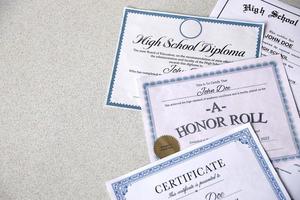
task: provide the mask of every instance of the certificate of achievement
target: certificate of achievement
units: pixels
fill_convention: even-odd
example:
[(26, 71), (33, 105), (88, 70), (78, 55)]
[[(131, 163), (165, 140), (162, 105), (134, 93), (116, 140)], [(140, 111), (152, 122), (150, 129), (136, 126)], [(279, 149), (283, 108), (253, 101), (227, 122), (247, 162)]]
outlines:
[(284, 65), (285, 65), (295, 99), (298, 106), (298, 112), (300, 108), (300, 35), (300, 9), (288, 5), (276, 0), (219, 0), (211, 14), (211, 17), (254, 21), (265, 22), (266, 24), (266, 28), (265, 35), (262, 46), (262, 55), (267, 55), (280, 54), (282, 57)]
[(107, 183), (107, 188), (113, 200), (134, 200), (138, 199), (149, 200), (177, 200), (181, 199), (190, 200), (219, 200), (223, 199), (238, 200), (288, 200), (290, 198), (257, 138), (251, 126), (248, 124), (214, 138), (153, 163)]
[(160, 137), (165, 135), (169, 135), (177, 139), (181, 150), (193, 144), (204, 141), (235, 126), (246, 123), (252, 123), (254, 128), (270, 158), (274, 161), (284, 160), (299, 157), (299, 120), (297, 110), (283, 65), (280, 56), (271, 56), (231, 63), (174, 74), (152, 77), (143, 77), (140, 84), (141, 88), (142, 110), (146, 137), (150, 158), (153, 161), (158, 159), (153, 148), (156, 140)]
[(247, 22), (228, 20), (223, 20), (193, 16), (133, 9), (129, 8), (125, 8), (123, 18), (119, 40), (106, 104), (112, 106), (135, 109), (140, 109), (138, 89), (135, 81), (142, 76), (154, 76), (185, 71), (199, 68), (203, 66), (214, 65), (250, 58), (260, 57), (261, 45), (264, 29), (264, 23)]

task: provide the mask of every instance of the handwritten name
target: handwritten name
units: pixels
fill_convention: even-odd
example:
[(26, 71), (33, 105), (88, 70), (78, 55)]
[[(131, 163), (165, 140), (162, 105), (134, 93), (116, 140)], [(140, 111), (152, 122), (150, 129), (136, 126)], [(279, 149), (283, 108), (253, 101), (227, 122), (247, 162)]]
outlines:
[(212, 88), (204, 87), (201, 88), (200, 91), (197, 92), (197, 96), (199, 96), (211, 94), (222, 92), (230, 90), (230, 86), (222, 85), (217, 85), (216, 88)]
[[(226, 196), (224, 192), (210, 192), (205, 195), (205, 200), (220, 200), (226, 198)], [(233, 200), (237, 200), (240, 198), (236, 198)]]
[(223, 192), (210, 192), (206, 194), (205, 197), (206, 200), (214, 200), (223, 199), (225, 197), (225, 193)]

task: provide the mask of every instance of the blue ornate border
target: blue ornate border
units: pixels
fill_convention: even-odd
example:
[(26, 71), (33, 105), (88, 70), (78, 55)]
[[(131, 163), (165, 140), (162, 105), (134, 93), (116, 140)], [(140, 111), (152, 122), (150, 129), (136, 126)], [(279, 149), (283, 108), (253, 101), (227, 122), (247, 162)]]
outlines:
[(113, 67), (113, 70), (111, 79), (110, 84), (106, 105), (126, 108), (133, 109), (141, 110), (141, 107), (139, 106), (127, 104), (114, 102), (111, 99), (114, 86), (115, 78), (117, 71), (119, 60), (124, 33), (127, 21), (128, 14), (131, 13), (144, 15), (155, 16), (170, 18), (179, 19), (195, 19), (204, 22), (206, 22), (218, 24), (223, 24), (241, 26), (250, 27), (254, 27), (258, 28), (259, 32), (259, 37), (257, 38), (256, 51), (256, 57), (260, 56), (261, 37), (263, 29), (263, 25), (261, 24), (253, 23), (249, 23), (236, 21), (226, 20), (222, 20), (209, 18), (180, 15), (165, 13), (149, 11), (138, 10), (134, 9), (126, 8), (124, 12), (123, 18), (120, 35), (119, 38), (117, 50)]
[(240, 66), (228, 69), (225, 69), (216, 71), (212, 71), (208, 73), (204, 73), (194, 74), (190, 76), (180, 77), (172, 79), (166, 80), (162, 80), (154, 82), (146, 83), (143, 84), (145, 103), (146, 101), (146, 111), (148, 115), (149, 123), (150, 130), (152, 134), (152, 142), (154, 143), (157, 137), (156, 138), (155, 124), (153, 118), (152, 108), (151, 103), (148, 92), (148, 88), (159, 85), (176, 83), (177, 82), (188, 81), (196, 79), (200, 79), (202, 78), (216, 76), (224, 74), (237, 73), (242, 71), (253, 70), (261, 68), (271, 67), (273, 69), (273, 73), (275, 77), (277, 85), (281, 98), (281, 99), (286, 116), (288, 124), (289, 124), (290, 133), (293, 139), (296, 150), (297, 149), (298, 153), (294, 155), (283, 156), (281, 157), (272, 158), (272, 161), (278, 161), (292, 159), (296, 158), (300, 158), (300, 146), (293, 120), (292, 115), (290, 111), (290, 107), (283, 87), (277, 64), (274, 60), (270, 62), (259, 63), (255, 65), (245, 66), (240, 67)]
[(146, 177), (157, 173), (161, 171), (182, 163), (193, 158), (213, 150), (229, 144), (233, 142), (240, 142), (245, 145), (248, 145), (251, 149), (273, 190), (279, 200), (283, 200), (288, 199), (284, 196), (284, 192), (281, 189), (272, 172), (262, 154), (262, 153), (257, 145), (248, 128), (244, 129), (232, 134), (200, 147), (161, 163), (130, 176), (118, 181), (111, 184), (114, 193), (117, 200), (125, 200), (126, 198), (125, 196), (128, 191), (128, 187), (129, 187), (134, 183), (139, 181)]

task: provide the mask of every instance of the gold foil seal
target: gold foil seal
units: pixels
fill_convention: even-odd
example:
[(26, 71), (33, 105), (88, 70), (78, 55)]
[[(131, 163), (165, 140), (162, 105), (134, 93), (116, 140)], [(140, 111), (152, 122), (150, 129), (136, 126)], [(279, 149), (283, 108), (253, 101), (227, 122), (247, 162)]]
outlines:
[(155, 141), (154, 146), (154, 151), (157, 157), (158, 156), (159, 158), (163, 158), (170, 155), (180, 151), (180, 146), (178, 141), (175, 137), (167, 135), (165, 135), (160, 137)]

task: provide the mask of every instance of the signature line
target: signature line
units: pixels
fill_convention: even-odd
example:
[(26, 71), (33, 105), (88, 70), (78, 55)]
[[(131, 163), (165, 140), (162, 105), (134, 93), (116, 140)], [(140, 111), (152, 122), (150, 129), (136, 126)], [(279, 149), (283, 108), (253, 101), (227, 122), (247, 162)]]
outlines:
[(239, 190), (237, 191), (225, 196), (224, 198), (226, 198), (233, 195), (238, 193), (242, 191), (243, 190)]

